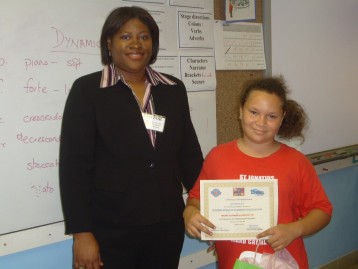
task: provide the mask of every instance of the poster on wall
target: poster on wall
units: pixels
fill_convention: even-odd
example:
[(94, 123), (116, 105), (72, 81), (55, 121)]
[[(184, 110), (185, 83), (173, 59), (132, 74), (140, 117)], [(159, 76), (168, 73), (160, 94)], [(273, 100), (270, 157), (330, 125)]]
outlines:
[(227, 22), (232, 21), (244, 21), (255, 20), (255, 0), (226, 0), (225, 5), (225, 10), (226, 20)]

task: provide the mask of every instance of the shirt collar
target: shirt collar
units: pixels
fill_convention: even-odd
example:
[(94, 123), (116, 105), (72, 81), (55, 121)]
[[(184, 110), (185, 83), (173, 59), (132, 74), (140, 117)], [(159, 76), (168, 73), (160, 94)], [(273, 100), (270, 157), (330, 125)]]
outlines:
[[(103, 70), (102, 71), (102, 75), (100, 84), (100, 88), (105, 88), (110, 87), (114, 85), (120, 80), (121, 80), (121, 76), (117, 73), (116, 69), (113, 63), (112, 63), (108, 65), (105, 65)], [(155, 86), (159, 84), (160, 83), (167, 85), (176, 85), (176, 83), (170, 79), (165, 75), (154, 70), (149, 66), (147, 66), (146, 69), (146, 73), (149, 83)]]

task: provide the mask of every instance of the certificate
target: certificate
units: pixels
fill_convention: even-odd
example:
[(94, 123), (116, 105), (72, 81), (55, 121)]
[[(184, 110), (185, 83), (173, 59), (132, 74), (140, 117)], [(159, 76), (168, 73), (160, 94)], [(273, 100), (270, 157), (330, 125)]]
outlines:
[(277, 184), (277, 179), (267, 179), (263, 180), (200, 180), (200, 194), (201, 214), (211, 221), (216, 227), (212, 236), (202, 233), (201, 240), (245, 240), (256, 239), (256, 235), (277, 224), (277, 207), (278, 203)]

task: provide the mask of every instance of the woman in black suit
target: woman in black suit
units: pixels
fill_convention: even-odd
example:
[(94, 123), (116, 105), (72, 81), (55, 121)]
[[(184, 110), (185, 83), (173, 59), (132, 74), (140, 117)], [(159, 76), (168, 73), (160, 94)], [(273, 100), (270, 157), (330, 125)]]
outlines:
[(185, 86), (180, 80), (172, 76), (156, 72), (149, 66), (156, 61), (159, 48), (159, 29), (151, 15), (145, 10), (139, 7), (121, 7), (112, 11), (103, 25), (101, 37), (101, 56), (104, 67), (102, 71), (84, 76), (75, 81), (66, 102), (63, 118), (60, 149), (60, 178), (61, 196), (67, 234), (73, 234), (74, 242), (74, 265), (75, 269), (147, 268), (164, 269), (177, 268), (184, 238), (184, 227), (182, 215), (184, 207), (182, 196), (183, 185), (188, 191), (192, 187), (201, 169), (203, 158), (198, 140), (190, 118), (188, 100)]

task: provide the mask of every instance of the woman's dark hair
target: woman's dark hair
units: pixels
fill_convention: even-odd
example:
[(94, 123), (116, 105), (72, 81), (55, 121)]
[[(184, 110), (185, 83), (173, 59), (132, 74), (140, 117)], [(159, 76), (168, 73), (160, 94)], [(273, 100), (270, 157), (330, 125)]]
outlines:
[(100, 40), (101, 58), (102, 64), (106, 65), (112, 63), (112, 59), (109, 52), (107, 40), (112, 38), (119, 30), (122, 26), (130, 20), (136, 18), (140, 20), (144, 24), (147, 26), (150, 32), (152, 40), (152, 55), (150, 59), (149, 64), (153, 64), (156, 60), (158, 54), (159, 48), (159, 29), (157, 24), (153, 18), (148, 11), (140, 7), (134, 6), (130, 7), (126, 6), (124, 7), (116, 8), (109, 14), (103, 26)]
[(240, 107), (243, 107), (252, 91), (263, 91), (272, 94), (276, 95), (281, 100), (282, 104), (282, 109), (285, 114), (281, 125), (278, 131), (278, 137), (285, 139), (290, 139), (296, 137), (300, 137), (303, 143), (304, 139), (304, 135), (303, 133), (308, 123), (308, 118), (303, 108), (297, 102), (286, 98), (289, 92), (283, 77), (270, 77), (268, 78), (259, 79), (251, 80), (247, 81), (242, 90), (240, 98)]

